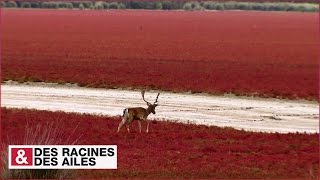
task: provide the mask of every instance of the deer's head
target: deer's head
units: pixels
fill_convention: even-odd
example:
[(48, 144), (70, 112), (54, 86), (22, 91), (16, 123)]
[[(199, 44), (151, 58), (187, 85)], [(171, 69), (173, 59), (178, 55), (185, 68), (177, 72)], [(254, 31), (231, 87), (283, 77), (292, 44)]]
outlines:
[(147, 111), (154, 114), (156, 113), (155, 110), (155, 108), (159, 105), (157, 103), (159, 102), (157, 101), (160, 94), (161, 93), (158, 93), (156, 99), (154, 103), (152, 104), (145, 100), (144, 96), (145, 92), (146, 91), (143, 91), (141, 92), (143, 100), (145, 101), (148, 107), (147, 106)]

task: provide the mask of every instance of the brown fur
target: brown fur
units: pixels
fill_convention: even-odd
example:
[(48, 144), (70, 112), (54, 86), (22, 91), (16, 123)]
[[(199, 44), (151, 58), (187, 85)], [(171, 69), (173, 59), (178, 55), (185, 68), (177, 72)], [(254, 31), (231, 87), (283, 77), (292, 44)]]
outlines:
[(154, 104), (152, 104), (144, 100), (144, 92), (142, 92), (142, 96), (144, 101), (146, 102), (148, 107), (147, 108), (139, 107), (128, 108), (124, 109), (122, 119), (118, 127), (118, 132), (119, 132), (122, 126), (125, 125), (126, 125), (128, 133), (129, 131), (130, 133), (130, 124), (135, 120), (137, 120), (139, 125), (139, 130), (141, 134), (141, 122), (147, 122), (147, 127), (146, 131), (148, 134), (149, 128), (149, 122), (147, 119), (148, 115), (151, 113), (155, 114), (155, 109), (157, 106), (157, 101), (159, 94), (158, 92), (158, 95)]

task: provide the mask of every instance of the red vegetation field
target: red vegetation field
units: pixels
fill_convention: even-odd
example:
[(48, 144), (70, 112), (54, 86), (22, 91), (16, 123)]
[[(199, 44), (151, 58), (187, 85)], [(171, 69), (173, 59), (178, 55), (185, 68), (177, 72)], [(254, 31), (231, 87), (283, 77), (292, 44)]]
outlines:
[[(69, 114), (61, 112), (54, 112), (8, 109), (2, 108), (1, 120), (2, 138), (4, 143), (10, 142), (23, 143), (23, 138), (27, 123), (32, 126), (42, 124), (45, 132), (47, 123), (55, 122), (68, 137), (59, 137), (66, 139), (71, 135), (71, 141), (82, 135), (77, 144), (118, 144), (118, 170), (97, 170), (77, 171), (79, 177), (85, 178), (114, 177), (122, 177), (131, 178), (135, 177), (144, 178), (246, 178), (317, 178), (319, 170), (319, 147), (318, 134), (278, 134), (256, 133), (235, 130), (230, 128), (224, 128), (190, 125), (168, 122), (159, 122), (153, 121), (150, 126), (152, 132), (139, 134), (137, 130), (137, 124), (133, 122), (132, 133), (128, 134), (123, 128), (121, 133), (116, 133), (116, 129), (120, 119), (76, 114)], [(72, 132), (76, 126), (76, 131)]]
[(318, 19), (318, 13), (258, 12), (238, 12), (234, 11), (216, 12), (151, 11), (105, 11), (51, 10), (2, 10), (2, 69), (3, 80), (31, 81), (68, 82), (78, 83), (83, 86), (115, 88), (120, 87), (148, 88), (179, 91), (206, 92), (216, 94), (230, 92), (241, 95), (254, 95), (274, 97), (317, 99), (318, 95), (318, 56), (319, 52)]

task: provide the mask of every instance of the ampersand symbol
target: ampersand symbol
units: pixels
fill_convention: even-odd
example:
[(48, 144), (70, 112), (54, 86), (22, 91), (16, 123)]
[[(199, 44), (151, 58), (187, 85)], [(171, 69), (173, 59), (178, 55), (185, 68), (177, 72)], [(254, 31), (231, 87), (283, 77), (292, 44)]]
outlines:
[(17, 164), (29, 164), (27, 161), (27, 157), (24, 157), (25, 153), (25, 151), (21, 149), (17, 151), (17, 156), (15, 160)]

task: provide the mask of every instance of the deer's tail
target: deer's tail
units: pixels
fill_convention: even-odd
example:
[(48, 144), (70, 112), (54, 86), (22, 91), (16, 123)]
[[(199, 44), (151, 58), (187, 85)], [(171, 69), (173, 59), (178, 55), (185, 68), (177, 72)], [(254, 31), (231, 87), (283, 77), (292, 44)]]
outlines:
[(123, 110), (123, 114), (122, 117), (124, 117), (126, 113), (126, 112), (128, 109), (127, 108)]

